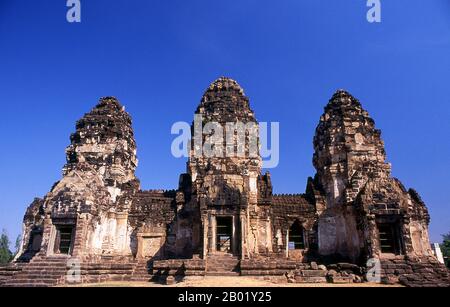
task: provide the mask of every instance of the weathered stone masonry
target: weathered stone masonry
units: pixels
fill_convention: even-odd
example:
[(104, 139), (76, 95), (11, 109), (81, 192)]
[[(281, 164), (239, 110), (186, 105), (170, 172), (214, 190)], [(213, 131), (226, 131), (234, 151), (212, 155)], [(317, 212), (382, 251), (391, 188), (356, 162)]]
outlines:
[[(364, 280), (367, 259), (381, 260), (381, 272), (384, 282), (400, 282), (409, 286), (437, 285), (449, 286), (448, 271), (438, 263), (432, 253), (428, 236), (429, 213), (416, 190), (407, 190), (398, 179), (392, 177), (380, 131), (375, 128), (375, 123), (357, 100), (344, 90), (338, 90), (325, 107), (315, 134), (313, 163), (317, 171), (316, 175), (308, 180), (304, 194), (274, 195), (270, 173), (263, 174), (261, 156), (249, 156), (249, 145), (252, 135), (259, 143), (259, 129), (250, 129), (246, 135), (245, 156), (223, 157), (197, 156), (198, 144), (193, 143), (185, 173), (180, 176), (179, 187), (172, 191), (142, 190), (135, 173), (138, 163), (131, 119), (119, 102), (113, 97), (102, 98), (96, 107), (77, 122), (70, 144), (66, 150), (67, 162), (63, 169), (63, 177), (43, 199), (35, 199), (26, 212), (23, 225), (23, 240), (20, 253), (13, 264), (0, 270), (0, 285), (50, 286), (67, 282), (66, 276), (68, 259), (80, 261), (81, 283), (111, 280), (148, 280), (159, 276), (169, 283), (187, 276), (220, 275), (245, 275), (287, 282), (360, 282)], [(227, 122), (258, 123), (244, 92), (237, 82), (228, 78), (220, 78), (211, 84), (203, 96), (195, 114), (203, 119), (202, 127), (192, 126), (192, 133), (213, 121), (225, 126)]]

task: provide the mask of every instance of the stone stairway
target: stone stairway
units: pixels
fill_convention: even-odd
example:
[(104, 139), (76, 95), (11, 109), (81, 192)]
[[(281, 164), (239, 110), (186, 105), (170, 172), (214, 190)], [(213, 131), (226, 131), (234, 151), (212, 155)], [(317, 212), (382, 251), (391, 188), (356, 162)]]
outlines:
[(28, 265), (23, 266), (22, 270), (17, 272), (6, 281), (1, 287), (50, 287), (60, 285), (65, 283), (65, 281), (67, 270), (67, 257), (45, 257), (43, 258), (35, 258)]
[(1, 287), (10, 279), (16, 274), (21, 271), (24, 266), (27, 265), (24, 263), (10, 263), (12, 264), (5, 265), (1, 265), (0, 268), (0, 287)]
[(133, 270), (131, 278), (131, 281), (143, 282), (147, 282), (151, 280), (152, 276), (150, 272), (150, 270), (149, 265), (147, 261), (140, 261), (138, 262), (137, 262)]
[[(300, 270), (299, 271), (295, 273), (295, 275), (294, 279), (296, 283), (327, 283), (327, 271), (325, 270), (321, 270), (315, 269), (317, 270), (310, 270), (312, 269), (306, 270)], [(288, 282), (292, 282), (289, 279)]]
[(225, 254), (221, 254), (211, 255), (207, 257), (206, 264), (206, 276), (240, 276), (240, 261), (238, 257), (231, 255), (233, 254), (229, 254), (223, 253)]
[(407, 259), (382, 259), (381, 264), (382, 270), (381, 274), (386, 283), (392, 283), (399, 282), (404, 285), (410, 287), (450, 287), (450, 270), (433, 258), (411, 259), (405, 258)]

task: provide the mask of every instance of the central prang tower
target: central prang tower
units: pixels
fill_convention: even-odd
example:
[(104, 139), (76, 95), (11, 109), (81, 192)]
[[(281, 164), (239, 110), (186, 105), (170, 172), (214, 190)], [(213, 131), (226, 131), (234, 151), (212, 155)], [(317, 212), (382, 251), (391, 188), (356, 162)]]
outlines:
[(228, 253), (243, 257), (257, 250), (258, 242), (258, 208), (257, 204), (258, 196), (258, 180), (261, 174), (262, 161), (259, 152), (259, 133), (258, 124), (254, 114), (249, 105), (249, 100), (245, 95), (243, 90), (235, 80), (222, 77), (213, 82), (206, 91), (195, 113), (195, 118), (192, 128), (192, 139), (190, 155), (188, 163), (188, 173), (191, 179), (193, 200), (198, 208), (203, 229), (203, 256)]

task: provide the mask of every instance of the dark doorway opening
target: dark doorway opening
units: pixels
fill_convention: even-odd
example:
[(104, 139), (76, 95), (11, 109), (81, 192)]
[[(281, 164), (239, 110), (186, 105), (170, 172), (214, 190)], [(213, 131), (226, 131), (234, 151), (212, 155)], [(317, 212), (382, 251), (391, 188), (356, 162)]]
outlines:
[(376, 226), (378, 226), (380, 249), (382, 253), (386, 253), (398, 255), (402, 254), (401, 244), (398, 225), (395, 223), (380, 223)]
[(289, 249), (305, 249), (305, 245), (304, 238), (303, 228), (299, 222), (300, 221), (295, 221), (291, 226), (289, 230)]
[(231, 253), (232, 249), (232, 237), (233, 229), (232, 224), (233, 220), (232, 217), (216, 217), (216, 247), (217, 251)]
[(70, 254), (72, 250), (73, 240), (74, 227), (72, 226), (57, 226), (57, 232), (55, 244), (55, 253), (60, 254)]
[(42, 241), (42, 232), (32, 232), (30, 239), (29, 250), (34, 253), (35, 253), (39, 252), (41, 247)]

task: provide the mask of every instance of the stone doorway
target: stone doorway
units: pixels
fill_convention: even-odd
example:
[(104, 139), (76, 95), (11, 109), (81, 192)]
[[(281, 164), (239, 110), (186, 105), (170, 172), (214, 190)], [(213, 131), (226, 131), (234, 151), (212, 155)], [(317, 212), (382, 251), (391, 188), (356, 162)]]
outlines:
[(288, 233), (289, 234), (288, 249), (291, 250), (300, 250), (305, 249), (305, 246), (304, 233), (302, 225), (296, 220), (291, 226)]
[(63, 226), (56, 226), (57, 233), (56, 234), (55, 247), (55, 251), (53, 251), (57, 254), (63, 254), (68, 255), (72, 253), (73, 242), (74, 232), (74, 227), (71, 225), (65, 225)]
[(221, 252), (228, 253), (232, 253), (233, 231), (233, 218), (228, 216), (224, 217), (216, 217), (216, 251)]
[(402, 248), (400, 239), (399, 228), (397, 223), (378, 223), (379, 240), (380, 248), (382, 254), (389, 254), (398, 255), (402, 254)]

